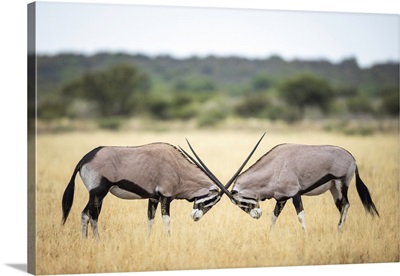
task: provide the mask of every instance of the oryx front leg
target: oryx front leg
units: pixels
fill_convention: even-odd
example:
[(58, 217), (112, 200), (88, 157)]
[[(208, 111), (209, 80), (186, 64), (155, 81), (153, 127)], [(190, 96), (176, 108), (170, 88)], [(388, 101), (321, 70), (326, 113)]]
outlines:
[(287, 200), (286, 200), (277, 201), (272, 215), (270, 231), (272, 231), (273, 228), (277, 219), (284, 207), (287, 201)]
[(148, 221), (147, 230), (147, 234), (150, 235), (152, 226), (153, 225), (156, 211), (159, 201), (158, 199), (149, 199), (148, 202)]
[(305, 232), (306, 230), (305, 218), (303, 206), (300, 194), (297, 194), (292, 198), (294, 206), (296, 210), (299, 221), (301, 224)]
[(165, 228), (166, 231), (169, 236), (170, 232), (170, 206), (171, 198), (169, 197), (165, 197), (161, 196), (160, 201), (161, 199), (161, 212), (163, 221)]

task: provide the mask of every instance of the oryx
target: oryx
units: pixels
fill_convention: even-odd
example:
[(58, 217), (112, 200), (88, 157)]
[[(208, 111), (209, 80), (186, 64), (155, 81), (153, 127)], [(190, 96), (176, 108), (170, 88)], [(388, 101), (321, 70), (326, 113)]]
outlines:
[(370, 214), (379, 216), (368, 189), (360, 178), (355, 159), (348, 151), (338, 146), (320, 145), (280, 144), (271, 149), (249, 168), (237, 177), (230, 193), (227, 189), (222, 190), (230, 197), (233, 202), (252, 217), (258, 219), (262, 213), (258, 201), (273, 198), (277, 201), (272, 217), (272, 228), (288, 199), (292, 199), (299, 220), (304, 230), (306, 230), (304, 212), (301, 195), (319, 195), (329, 190), (340, 213), (338, 229), (341, 230), (345, 221), (347, 212), (350, 205), (348, 200), (347, 193), (350, 182), (355, 174), (356, 178), (356, 187), (364, 207)]
[[(69, 183), (64, 192), (62, 200), (62, 206), (63, 214), (62, 223), (65, 224), (73, 203), (75, 184), (75, 178), (78, 172), (89, 193), (89, 201), (81, 213), (82, 237), (87, 238), (87, 229), (90, 222), (94, 235), (98, 238), (98, 229), (97, 224), (104, 197), (110, 192), (121, 199), (148, 199), (148, 233), (150, 233), (158, 203), (161, 202), (161, 213), (167, 233), (169, 233), (170, 215), (170, 202), (174, 199), (185, 199), (193, 203), (192, 218), (196, 222), (220, 200), (221, 195), (213, 177), (201, 167), (191, 162), (181, 151), (171, 144), (158, 142), (140, 146), (132, 147), (103, 146), (95, 148), (85, 155), (78, 163), (75, 168)], [(240, 168), (226, 185), (229, 186), (241, 171)], [(255, 150), (255, 147), (241, 167), (242, 169)]]

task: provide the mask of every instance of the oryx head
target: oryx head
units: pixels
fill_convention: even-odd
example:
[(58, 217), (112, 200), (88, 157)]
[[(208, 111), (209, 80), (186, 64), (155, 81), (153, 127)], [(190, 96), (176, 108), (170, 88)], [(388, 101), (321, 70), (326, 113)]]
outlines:
[(231, 193), (228, 189), (238, 176), (253, 154), (261, 141), (265, 135), (265, 132), (255, 146), (249, 155), (240, 167), (227, 183), (225, 187), (218, 179), (207, 167), (202, 161), (193, 149), (189, 142), (187, 142), (192, 152), (195, 156), (198, 162), (192, 157), (184, 150), (180, 148), (188, 157), (193, 162), (222, 190), (220, 191), (211, 189), (209, 194), (205, 196), (195, 199), (193, 207), (192, 216), (193, 220), (197, 221), (216, 204), (224, 193), (228, 196), (233, 203), (237, 205), (243, 210), (248, 213), (254, 218), (259, 218), (261, 215), (261, 209), (260, 209), (257, 201), (246, 201), (246, 199), (241, 197), (238, 193)]
[(192, 217), (194, 221), (198, 221), (205, 214), (221, 199), (221, 196), (218, 188), (214, 188), (210, 189), (208, 194), (200, 197), (197, 197), (194, 201), (192, 213)]
[(257, 219), (261, 217), (262, 213), (262, 211), (259, 204), (259, 199), (254, 195), (247, 195), (246, 193), (240, 192), (239, 192), (233, 188), (231, 193), (233, 198), (232, 202), (245, 212), (247, 213), (253, 218)]

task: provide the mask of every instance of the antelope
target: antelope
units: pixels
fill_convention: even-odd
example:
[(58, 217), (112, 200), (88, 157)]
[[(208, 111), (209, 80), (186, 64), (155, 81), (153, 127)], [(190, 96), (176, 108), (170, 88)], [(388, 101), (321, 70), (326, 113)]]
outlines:
[[(379, 214), (372, 200), (369, 190), (360, 178), (355, 159), (348, 151), (338, 146), (320, 145), (282, 144), (276, 146), (264, 155), (249, 168), (238, 176), (234, 182), (231, 193), (227, 188), (221, 190), (228, 195), (232, 202), (239, 207), (253, 218), (258, 219), (263, 214), (258, 202), (273, 198), (277, 201), (272, 216), (271, 230), (288, 199), (292, 199), (297, 215), (302, 227), (306, 232), (305, 216), (301, 197), (321, 195), (329, 190), (340, 213), (340, 218), (337, 229), (341, 231), (345, 221), (349, 206), (348, 193), (348, 187), (354, 175), (356, 176), (356, 188), (365, 210), (373, 216)], [(192, 153), (199, 158), (191, 147)], [(220, 183), (215, 183), (220, 186)]]
[[(133, 147), (100, 146), (87, 153), (78, 163), (64, 192), (62, 200), (62, 209), (63, 213), (62, 222), (63, 226), (67, 219), (73, 203), (76, 176), (78, 172), (89, 193), (89, 200), (81, 215), (82, 238), (86, 239), (88, 235), (88, 224), (90, 223), (95, 238), (99, 238), (98, 229), (98, 220), (104, 198), (109, 192), (118, 198), (130, 200), (139, 199), (148, 199), (148, 218), (147, 231), (149, 236), (153, 224), (157, 207), (160, 201), (162, 218), (166, 233), (170, 234), (170, 202), (175, 199), (185, 199), (190, 202), (194, 202), (191, 215), (193, 220), (197, 221), (213, 207), (220, 199), (223, 193), (219, 192), (218, 186), (215, 182), (214, 176), (209, 174), (202, 166), (192, 162), (177, 148), (171, 144), (159, 142)], [(258, 145), (258, 143), (240, 168), (226, 185), (229, 187), (250, 158)]]

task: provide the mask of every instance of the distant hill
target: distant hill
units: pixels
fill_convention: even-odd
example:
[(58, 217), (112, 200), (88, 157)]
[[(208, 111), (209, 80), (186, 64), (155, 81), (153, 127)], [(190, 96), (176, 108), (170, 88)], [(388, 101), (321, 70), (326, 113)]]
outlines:
[(152, 81), (165, 89), (171, 90), (175, 88), (178, 81), (190, 78), (205, 78), (210, 81), (220, 90), (235, 93), (249, 83), (254, 76), (261, 75), (267, 76), (272, 82), (277, 83), (297, 74), (308, 72), (325, 79), (337, 88), (356, 89), (367, 95), (374, 95), (381, 89), (385, 87), (399, 87), (399, 63), (391, 63), (376, 64), (368, 68), (360, 68), (355, 59), (347, 59), (335, 64), (326, 60), (298, 60), (286, 61), (278, 56), (273, 56), (263, 59), (250, 59), (239, 57), (219, 57), (211, 56), (204, 58), (193, 57), (184, 59), (179, 59), (169, 56), (163, 56), (151, 57), (143, 55), (133, 55), (121, 53), (100, 53), (89, 56), (77, 54), (61, 54), (53, 56), (41, 55), (37, 57), (38, 88), (40, 92), (45, 94), (77, 78), (83, 73), (95, 70), (103, 69), (113, 64), (120, 63), (133, 64), (148, 75)]

